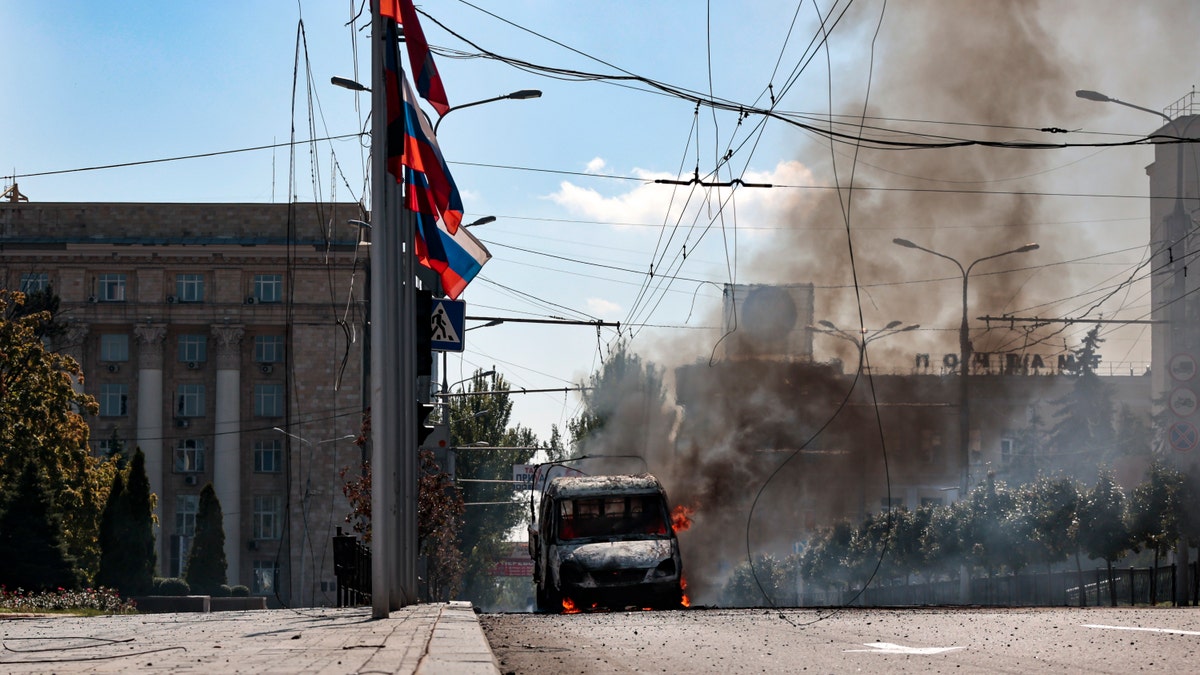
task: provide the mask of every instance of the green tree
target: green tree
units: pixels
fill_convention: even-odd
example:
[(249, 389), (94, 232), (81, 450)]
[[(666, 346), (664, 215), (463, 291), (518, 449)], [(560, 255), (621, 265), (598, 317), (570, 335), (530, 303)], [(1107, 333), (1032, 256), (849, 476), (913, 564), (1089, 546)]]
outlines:
[(94, 398), (75, 390), (73, 383), (83, 377), (79, 365), (69, 356), (48, 351), (39, 335), (44, 334), (51, 317), (49, 311), (26, 312), (25, 294), (0, 289), (0, 491), (14, 483), (29, 460), (44, 473), (53, 511), (61, 520), (63, 538), (70, 554), (88, 577), (99, 565), (98, 529), (100, 516), (114, 469), (111, 463), (92, 456), (88, 449), (89, 430), (82, 414), (96, 414), (98, 409)]
[(1074, 363), (1069, 372), (1073, 380), (1071, 391), (1050, 403), (1059, 406), (1053, 414), (1058, 420), (1050, 430), (1049, 445), (1054, 463), (1049, 467), (1051, 471), (1062, 470), (1076, 475), (1085, 467), (1079, 462), (1083, 457), (1093, 467), (1097, 458), (1106, 461), (1111, 459), (1115, 450), (1114, 407), (1110, 388), (1096, 372), (1100, 361), (1099, 346), (1104, 340), (1099, 337), (1099, 325), (1087, 332), (1081, 346), (1073, 351)]
[(1122, 404), (1119, 409), (1117, 420), (1117, 436), (1114, 456), (1151, 457), (1154, 441), (1154, 432), (1150, 424), (1141, 416), (1134, 413), (1128, 404)]
[(219, 587), (227, 583), (227, 560), (225, 554), (225, 538), (222, 509), (211, 482), (201, 490), (196, 517), (195, 532), (184, 570), (184, 579), (193, 591), (200, 594), (215, 594)]
[(1012, 456), (1010, 458), (1008, 476), (1015, 484), (1028, 482), (1035, 479), (1046, 466), (1046, 456), (1048, 441), (1048, 433), (1045, 420), (1040, 408), (1040, 401), (1036, 401), (1027, 406), (1028, 425), (1017, 432)]
[(56, 341), (67, 333), (67, 326), (58, 319), (60, 307), (60, 298), (49, 284), (44, 290), (25, 292), (23, 303), (14, 305), (10, 310), (10, 318), (31, 317), (35, 320), (34, 333), (39, 340)]
[(835, 586), (839, 588), (847, 588), (851, 577), (844, 562), (850, 553), (850, 544), (853, 533), (853, 528), (848, 521), (842, 520), (829, 527), (819, 528), (810, 539), (800, 558), (800, 575), (807, 582), (820, 586)]
[(960, 535), (964, 552), (969, 560), (986, 572), (990, 578), (1003, 568), (1016, 572), (1026, 564), (1028, 552), (1023, 544), (1028, 527), (1016, 507), (1016, 496), (1004, 482), (996, 480), (994, 475), (989, 474), (986, 482), (975, 487), (968, 495), (968, 508), (964, 513), (965, 519), (961, 524)]
[(782, 561), (768, 554), (759, 554), (754, 557), (753, 567), (747, 560), (736, 567), (721, 591), (721, 606), (726, 607), (752, 607), (775, 606), (783, 604), (782, 600), (791, 595), (790, 580), (794, 589), (794, 574), (789, 574), (789, 567), (796, 568), (796, 561)]
[(1110, 591), (1115, 587), (1112, 564), (1132, 548), (1133, 541), (1125, 519), (1126, 503), (1124, 493), (1115, 482), (1111, 470), (1105, 468), (1100, 470), (1096, 484), (1083, 500), (1079, 516), (1080, 526), (1080, 544), (1090, 559), (1104, 559), (1107, 566), (1111, 605), (1116, 607), (1116, 595)]
[(1079, 548), (1079, 513), (1082, 498), (1078, 484), (1074, 479), (1066, 477), (1042, 477), (1023, 489), (1020, 502), (1027, 511), (1029, 522), (1029, 540), (1031, 544), (1031, 562), (1044, 563), (1048, 572), (1053, 564), (1064, 561)]
[[(1145, 481), (1135, 488), (1129, 504), (1129, 516), (1130, 534), (1133, 541), (1154, 552), (1154, 568), (1158, 567), (1160, 557), (1179, 543), (1183, 513), (1183, 503), (1181, 499), (1185, 481), (1182, 473), (1157, 461), (1151, 464)], [(1152, 577), (1151, 593), (1154, 598), (1154, 582)]]
[(15, 483), (10, 484), (6, 494), (0, 503), (0, 583), (8, 588), (39, 592), (63, 588), (72, 589), (79, 586), (81, 578), (62, 539), (60, 518), (53, 510), (50, 496), (45, 488), (45, 477), (33, 461), (28, 461)]
[(94, 579), (97, 585), (120, 591), (126, 585), (124, 576), (128, 570), (134, 567), (130, 561), (131, 550), (126, 544), (130, 523), (130, 516), (123, 472), (117, 471), (114, 475), (101, 517), (98, 536), (100, 551), (99, 567)]
[(567, 422), (573, 448), (581, 454), (639, 455), (650, 459), (670, 447), (670, 437), (676, 422), (675, 413), (666, 406), (666, 390), (663, 380), (663, 369), (629, 351), (623, 341), (581, 387), (584, 408), (580, 415)]
[(963, 528), (971, 505), (965, 499), (948, 505), (940, 505), (932, 507), (929, 525), (921, 536), (921, 543), (926, 555), (927, 574), (930, 577), (946, 574), (957, 575), (965, 559)]
[(157, 563), (157, 556), (154, 529), (154, 506), (156, 498), (150, 491), (150, 485), (145, 469), (145, 456), (140, 448), (136, 448), (130, 465), (126, 486), (128, 505), (129, 529), (126, 544), (131, 549), (130, 568), (128, 572), (127, 588), (122, 589), (122, 593), (129, 595), (144, 595), (150, 592)]
[(896, 572), (904, 576), (906, 584), (911, 575), (927, 572), (928, 553), (924, 545), (924, 536), (931, 525), (935, 507), (931, 506), (922, 506), (914, 511), (902, 509), (893, 511), (893, 528), (891, 532), (892, 542), (889, 548), (889, 557)]
[(508, 383), (499, 373), (484, 377), (482, 371), (476, 371), (466, 395), (449, 397), (449, 420), (451, 445), (457, 448), (455, 470), (466, 508), (463, 519), (461, 540), (464, 568), (462, 596), (482, 607), (489, 607), (501, 596), (502, 586), (491, 574), (494, 564), (504, 553), (512, 532), (528, 518), (528, 503), (507, 479), (511, 478), (513, 465), (530, 463), (538, 443), (536, 436), (530, 429), (518, 425), (510, 427), (512, 406)]

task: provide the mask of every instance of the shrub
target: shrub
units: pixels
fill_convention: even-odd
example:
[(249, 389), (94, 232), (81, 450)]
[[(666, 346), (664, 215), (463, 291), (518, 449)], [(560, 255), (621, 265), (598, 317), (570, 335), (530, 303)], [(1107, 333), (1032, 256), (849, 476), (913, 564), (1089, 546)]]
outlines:
[(184, 579), (178, 578), (164, 578), (158, 586), (156, 594), (167, 596), (185, 596), (190, 594), (191, 590), (189, 585)]
[(55, 592), (34, 593), (18, 588), (13, 592), (0, 585), (0, 610), (24, 612), (38, 612), (70, 610), (93, 610), (106, 613), (131, 613), (135, 611), (133, 603), (123, 600), (115, 590), (102, 587), (95, 589), (72, 590), (60, 589)]
[(250, 597), (250, 590), (247, 586), (243, 585), (236, 585), (231, 587), (231, 595), (234, 597)]
[(232, 594), (232, 588), (226, 584), (222, 584), (217, 586), (210, 595), (213, 597), (230, 597)]

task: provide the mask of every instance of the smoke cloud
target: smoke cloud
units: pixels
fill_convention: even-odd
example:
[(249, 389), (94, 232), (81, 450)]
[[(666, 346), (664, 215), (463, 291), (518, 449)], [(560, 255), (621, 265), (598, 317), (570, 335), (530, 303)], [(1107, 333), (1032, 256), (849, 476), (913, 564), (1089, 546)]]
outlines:
[[(969, 301), (975, 350), (1017, 349), (1035, 339), (1004, 327), (981, 332), (976, 316), (1009, 312), (1056, 300), (1070, 286), (1070, 268), (1044, 269), (1045, 264), (1080, 255), (1077, 231), (1045, 224), (1069, 221), (1070, 202), (1045, 198), (1045, 170), (1079, 156), (1032, 150), (971, 147), (921, 150), (861, 150), (811, 137), (797, 148), (797, 157), (822, 183), (842, 190), (810, 191), (795, 201), (775, 239), (741, 269), (757, 272), (756, 284), (816, 284), (816, 319), (827, 319), (851, 333), (875, 328), (894, 320), (923, 329), (870, 343), (869, 363), (896, 370), (911, 366), (914, 353), (956, 353), (962, 279), (954, 264), (924, 252), (893, 245), (892, 238), (905, 238), (967, 263), (1035, 241), (1041, 249), (980, 264), (971, 274)], [(841, 367), (711, 359), (715, 340), (707, 339), (643, 346), (651, 362), (666, 365), (666, 383), (688, 393), (682, 407), (645, 397), (640, 383), (630, 381), (620, 413), (588, 447), (588, 452), (634, 452), (645, 456), (648, 469), (664, 480), (673, 501), (697, 507), (693, 528), (681, 535), (692, 602), (714, 603), (728, 574), (752, 552), (786, 555), (810, 528), (879, 504), (864, 504), (863, 471), (880, 473), (878, 448), (856, 447), (850, 442), (876, 423), (864, 381), (851, 394)], [(1128, 17), (1126, 30), (1163, 35), (1184, 30), (1161, 6), (1153, 23), (1138, 10), (1116, 3), (1089, 3), (1086, 17), (1060, 18), (1060, 3), (921, 0), (889, 5), (875, 47), (874, 72), (868, 83), (868, 57), (880, 4), (856, 3), (831, 38), (832, 49), (861, 57), (832, 73), (833, 107), (839, 132), (856, 134), (866, 98), (863, 135), (888, 136), (881, 127), (930, 136), (1055, 142), (1061, 139), (1036, 129), (1102, 111), (1079, 107), (1073, 91), (1109, 78), (1084, 58), (1082, 44), (1106, 17)], [(943, 411), (909, 410), (891, 414), (947, 443), (955, 443), (954, 417)], [(859, 351), (849, 341), (815, 335), (818, 362), (838, 358), (853, 373)], [(919, 453), (897, 453), (892, 470), (902, 474)], [(589, 470), (631, 471), (627, 462), (594, 467)], [(892, 391), (891, 400), (918, 400), (912, 392)], [(823, 441), (808, 449), (800, 443), (820, 433)], [(1178, 11), (1195, 15), (1196, 9), (1180, 1)], [(842, 421), (824, 427), (837, 413)]]

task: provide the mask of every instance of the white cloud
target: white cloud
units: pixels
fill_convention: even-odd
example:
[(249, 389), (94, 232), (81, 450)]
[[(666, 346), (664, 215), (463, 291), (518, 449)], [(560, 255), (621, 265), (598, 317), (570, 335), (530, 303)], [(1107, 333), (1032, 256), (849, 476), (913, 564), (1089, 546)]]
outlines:
[(586, 170), (589, 173), (600, 173), (606, 166), (606, 161), (599, 157), (596, 157), (587, 163)]
[(611, 301), (599, 298), (587, 298), (586, 303), (589, 313), (597, 317), (608, 318), (618, 317), (622, 311), (620, 305)]
[[(648, 182), (636, 185), (627, 191), (606, 196), (593, 188), (582, 187), (569, 181), (562, 181), (559, 190), (545, 197), (576, 215), (599, 221), (617, 223), (658, 223), (675, 220), (686, 202), (688, 211), (683, 220), (690, 221), (699, 207), (704, 209), (700, 216), (701, 222), (716, 217), (720, 204), (725, 203), (727, 219), (734, 212), (740, 225), (750, 229), (779, 227), (794, 219), (804, 208), (809, 193), (785, 187), (765, 188), (738, 188), (734, 201), (729, 202), (730, 188), (715, 189), (655, 184), (652, 180), (674, 177), (666, 173), (657, 173), (635, 168), (631, 174)], [(741, 177), (744, 182), (779, 186), (814, 185), (815, 181), (809, 168), (796, 160), (777, 163), (772, 171), (748, 171)], [(697, 194), (688, 196), (695, 189)]]

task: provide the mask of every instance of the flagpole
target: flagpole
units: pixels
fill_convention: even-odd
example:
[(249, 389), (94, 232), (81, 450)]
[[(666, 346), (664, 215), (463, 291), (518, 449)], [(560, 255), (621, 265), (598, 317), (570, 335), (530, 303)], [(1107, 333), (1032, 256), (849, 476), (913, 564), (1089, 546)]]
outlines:
[(384, 80), (385, 49), (390, 49), (379, 0), (372, 0), (372, 36), (371, 253), (371, 360), (370, 364), (372, 496), (372, 617), (386, 619), (391, 611), (416, 602), (417, 474), (414, 393), (414, 279), (412, 246), (413, 214), (403, 207), (396, 179), (388, 174), (387, 162), (387, 87)]

